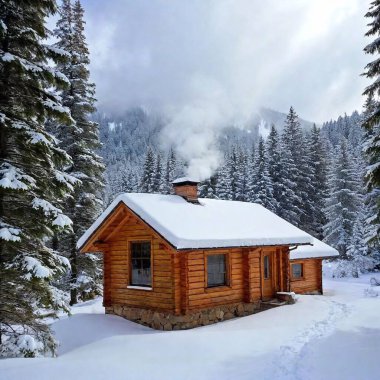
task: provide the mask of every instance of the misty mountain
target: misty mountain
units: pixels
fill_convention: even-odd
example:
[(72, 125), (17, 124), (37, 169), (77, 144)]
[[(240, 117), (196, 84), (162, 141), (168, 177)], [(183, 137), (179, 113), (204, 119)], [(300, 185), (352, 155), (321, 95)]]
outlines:
[[(266, 125), (274, 124), (279, 131), (282, 131), (284, 126), (287, 115), (287, 113), (280, 112), (269, 108), (261, 107), (258, 112), (254, 116), (252, 124), (259, 125), (261, 121), (264, 121)], [(312, 129), (314, 123), (300, 118), (299, 119), (301, 126), (304, 130), (309, 131)]]
[[(100, 135), (102, 143), (108, 147), (103, 152), (103, 156), (106, 162), (113, 164), (117, 161), (121, 161), (127, 166), (141, 163), (148, 146), (157, 147), (161, 147), (160, 134), (168, 119), (164, 116), (146, 111), (141, 108), (137, 107), (128, 109), (123, 113), (116, 114), (99, 111), (93, 115), (93, 120), (99, 123), (100, 127)], [(244, 147), (250, 147), (257, 142), (260, 134), (266, 138), (273, 123), (281, 133), (285, 122), (286, 114), (272, 109), (261, 107), (259, 111), (253, 114), (251, 119), (244, 128), (232, 125), (220, 129), (218, 145), (220, 149), (224, 152), (228, 151), (231, 146), (236, 145)], [(309, 131), (312, 127), (313, 123), (300, 118), (301, 125), (303, 129)]]

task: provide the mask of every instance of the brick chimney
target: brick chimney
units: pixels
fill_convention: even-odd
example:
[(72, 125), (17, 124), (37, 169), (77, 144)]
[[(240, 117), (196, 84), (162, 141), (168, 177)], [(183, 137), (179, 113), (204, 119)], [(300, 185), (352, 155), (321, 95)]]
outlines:
[(199, 203), (198, 200), (198, 190), (197, 186), (199, 182), (189, 178), (190, 177), (182, 177), (177, 179), (172, 182), (174, 190), (175, 195), (178, 195), (182, 197), (187, 201), (193, 203)]

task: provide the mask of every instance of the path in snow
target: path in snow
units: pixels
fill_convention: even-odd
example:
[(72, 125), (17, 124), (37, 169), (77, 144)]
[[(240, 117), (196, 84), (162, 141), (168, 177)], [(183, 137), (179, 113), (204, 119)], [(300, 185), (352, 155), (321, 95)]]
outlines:
[[(325, 337), (334, 332), (338, 323), (348, 316), (350, 312), (348, 305), (327, 298), (321, 300), (328, 304), (329, 309), (327, 317), (318, 321), (313, 321), (313, 323), (296, 336), (288, 345), (281, 346), (279, 354), (274, 358), (272, 362), (275, 369), (274, 374), (269, 375), (268, 380), (278, 379), (285, 380), (305, 380), (305, 368), (302, 368), (303, 375), (300, 372), (304, 357), (306, 356), (308, 347), (317, 340)], [(318, 297), (319, 302), (322, 297)]]

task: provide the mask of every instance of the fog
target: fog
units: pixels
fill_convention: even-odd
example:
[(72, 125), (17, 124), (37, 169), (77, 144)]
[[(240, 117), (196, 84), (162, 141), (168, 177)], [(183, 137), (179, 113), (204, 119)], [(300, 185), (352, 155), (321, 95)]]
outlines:
[(286, 112), (292, 104), (302, 118), (320, 123), (361, 108), (363, 101), (361, 96), (367, 80), (360, 76), (368, 59), (362, 51), (366, 41), (363, 37), (367, 27), (364, 15), (370, 2), (365, 0), (213, 0), (172, 1), (142, 0), (137, 1), (107, 0), (83, 0), (86, 16), (88, 41), (91, 53), (91, 75), (97, 86), (98, 107), (106, 111), (121, 112), (131, 106), (142, 106), (146, 109), (166, 114), (171, 121), (165, 129), (164, 143), (175, 145), (176, 149), (190, 164), (190, 174), (194, 174), (192, 167), (202, 167), (204, 172), (196, 175), (204, 177), (217, 166), (219, 154), (215, 146), (215, 138), (221, 125), (233, 123), (243, 125), (257, 108), (263, 106)]

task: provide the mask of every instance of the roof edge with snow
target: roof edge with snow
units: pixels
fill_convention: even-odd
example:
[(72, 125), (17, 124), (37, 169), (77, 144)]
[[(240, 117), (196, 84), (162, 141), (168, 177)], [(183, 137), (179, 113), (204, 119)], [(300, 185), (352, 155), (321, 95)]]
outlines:
[[(244, 247), (273, 246), (293, 246), (312, 244), (313, 237), (282, 219), (260, 205), (234, 201), (226, 201), (202, 199), (204, 209), (191, 205), (181, 197), (173, 195), (125, 193), (119, 195), (96, 220), (77, 242), (77, 248), (81, 250), (101, 226), (121, 203), (123, 204), (169, 243), (177, 250), (196, 249), (210, 249)], [(259, 234), (255, 232), (261, 225), (260, 215), (254, 218), (252, 223), (252, 232), (247, 231), (239, 236), (240, 231), (237, 227), (235, 236), (234, 232), (228, 236), (224, 232), (219, 219), (211, 227), (207, 220), (210, 216), (217, 218), (212, 214), (224, 206), (228, 212), (234, 211), (252, 214), (251, 210), (265, 214), (266, 218), (271, 220), (289, 230), (290, 234), (281, 234), (274, 228), (273, 233)], [(187, 226), (182, 229), (178, 227), (180, 219), (177, 218), (183, 212), (185, 216), (191, 214), (192, 218), (197, 221), (205, 218), (204, 222), (210, 232), (204, 232), (189, 233)], [(167, 215), (168, 211), (175, 215), (168, 222)], [(216, 224), (218, 228), (214, 229)]]

